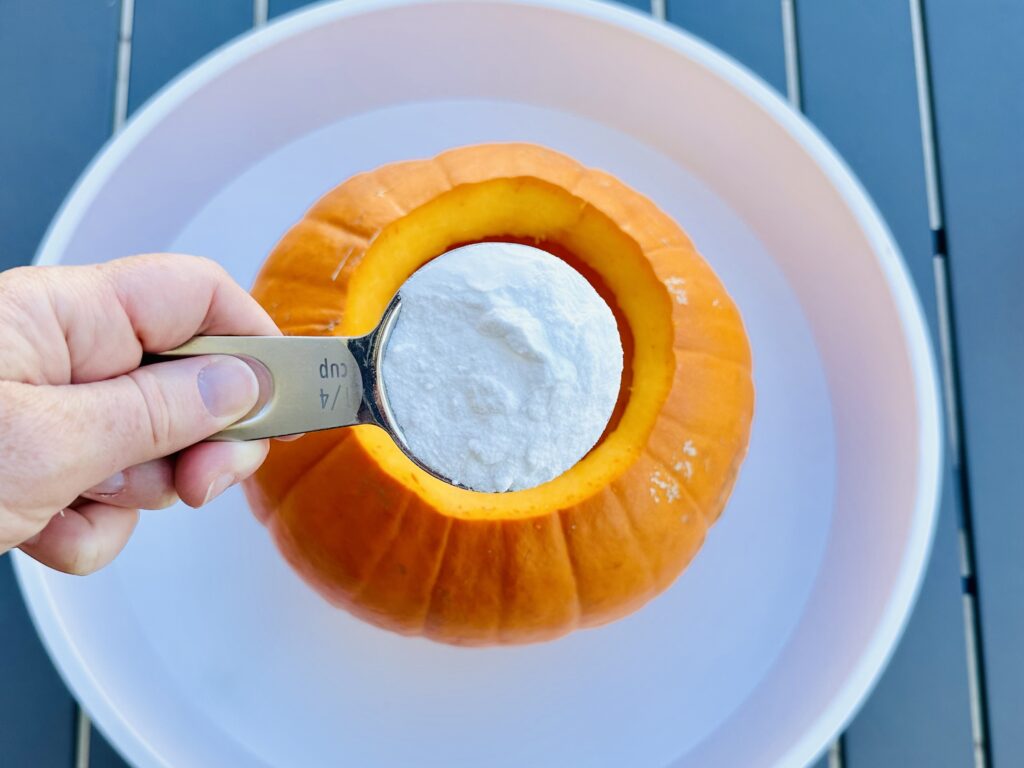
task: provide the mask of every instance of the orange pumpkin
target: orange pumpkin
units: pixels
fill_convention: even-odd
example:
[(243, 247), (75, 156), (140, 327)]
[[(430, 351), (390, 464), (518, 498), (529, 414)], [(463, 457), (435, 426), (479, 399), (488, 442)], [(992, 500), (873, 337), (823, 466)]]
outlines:
[(375, 326), (389, 299), (419, 266), (458, 245), (487, 240), (524, 242), (563, 257), (589, 278), (616, 313), (626, 352), (623, 385), (615, 414), (601, 442), (569, 472), (537, 488), (503, 494), (481, 494), (447, 485), (417, 468), (377, 427), (365, 426), (310, 434), (294, 442), (274, 444), (264, 467), (245, 485), (249, 501), (292, 566), (328, 600), (381, 627), (449, 643), (478, 645), (540, 641), (621, 618), (666, 588), (693, 558), (729, 496), (747, 447), (753, 406), (750, 351), (740, 316), (725, 289), (679, 227), (652, 203), (604, 172), (587, 169), (562, 154), (530, 144), (503, 144), (458, 148), (430, 160), (396, 163), (352, 178), (319, 200), (275, 247), (252, 291), (286, 334), (361, 335)]

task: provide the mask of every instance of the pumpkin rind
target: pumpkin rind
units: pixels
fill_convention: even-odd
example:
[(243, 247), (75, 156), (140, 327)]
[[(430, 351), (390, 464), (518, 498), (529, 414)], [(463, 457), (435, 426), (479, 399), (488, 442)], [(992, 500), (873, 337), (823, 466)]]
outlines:
[(676, 224), (655, 205), (608, 174), (588, 169), (552, 150), (524, 143), (457, 148), (430, 160), (393, 164), (352, 178), (324, 196), (281, 240), (259, 274), (252, 291), (286, 334), (353, 335), (371, 329), (390, 295), (418, 266), (455, 245), (491, 237), (515, 238), (566, 249), (593, 269), (613, 295), (632, 337), (632, 379), (619, 422), (577, 467), (539, 488), (505, 494), (479, 494), (445, 485), (413, 465), (380, 430), (368, 426), (311, 434), (295, 442), (275, 443), (265, 464), (246, 484), (248, 499), (292, 566), (328, 600), (381, 627), (444, 642), (475, 645), (545, 641), (579, 627), (597, 626), (630, 613), (671, 584), (699, 550), (706, 532), (722, 511), (745, 455), (753, 411), (750, 349), (739, 313), (720, 282)]

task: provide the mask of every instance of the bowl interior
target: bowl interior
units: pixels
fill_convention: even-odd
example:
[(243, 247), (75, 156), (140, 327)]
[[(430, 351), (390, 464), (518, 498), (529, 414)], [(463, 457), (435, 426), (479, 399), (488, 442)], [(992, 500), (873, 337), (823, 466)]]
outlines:
[(312, 11), (236, 45), (193, 72), (147, 109), (97, 162), (66, 207), (39, 257), (46, 263), (83, 263), (134, 252), (175, 249), (215, 257), (246, 285), (275, 241), (318, 195), (357, 171), (478, 141), (525, 140), (546, 144), (613, 173), (656, 201), (684, 226), (738, 301), (752, 340), (758, 401), (750, 453), (731, 503), (694, 564), (666, 594), (626, 620), (545, 645), (508, 649), (456, 649), (386, 634), (327, 607), (288, 570), (236, 491), (201, 512), (182, 507), (148, 514), (120, 560), (84, 581), (49, 573), (22, 557), (16, 564), (36, 620), (62, 671), (105, 732), (137, 764), (525, 764), (724, 765), (806, 761), (827, 744), (864, 695), (894, 644), (920, 577), (933, 523), (937, 457), (933, 374), (919, 314), (891, 241), (861, 192), (815, 136), (754, 80), (689, 39), (622, 11), (593, 4), (355, 3)]

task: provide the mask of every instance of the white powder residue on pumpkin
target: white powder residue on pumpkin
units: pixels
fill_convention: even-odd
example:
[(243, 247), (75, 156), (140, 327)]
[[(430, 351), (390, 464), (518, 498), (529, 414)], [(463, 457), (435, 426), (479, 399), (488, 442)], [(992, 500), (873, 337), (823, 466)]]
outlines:
[(670, 477), (663, 476), (661, 472), (656, 470), (650, 477), (650, 489), (652, 498), (655, 503), (660, 503), (662, 496), (668, 503), (672, 503), (676, 501), (680, 498), (680, 490), (678, 482)]
[(553, 479), (575, 465), (596, 443), (607, 425), (619, 393), (623, 361), (621, 342), (613, 313), (585, 278), (561, 260), (539, 249), (509, 243), (484, 243), (453, 250), (418, 270), (400, 289), (402, 307), (383, 358), (382, 374), (389, 404), (410, 452), (425, 465), (455, 483), (475, 490), (496, 492), (529, 488)]
[[(673, 465), (673, 470), (681, 474), (687, 480), (691, 480), (693, 476), (693, 465), (690, 459), (678, 459)], [(692, 440), (687, 439), (683, 445), (682, 452), (686, 457), (697, 457), (697, 450), (693, 444)]]
[(688, 305), (688, 296), (686, 290), (686, 282), (684, 278), (678, 277), (668, 277), (663, 281), (669, 292), (677, 303), (683, 305)]

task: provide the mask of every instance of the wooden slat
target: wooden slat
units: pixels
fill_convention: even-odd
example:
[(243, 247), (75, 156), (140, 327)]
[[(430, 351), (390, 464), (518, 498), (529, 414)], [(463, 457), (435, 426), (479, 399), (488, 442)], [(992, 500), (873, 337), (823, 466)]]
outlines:
[[(827, 4), (797, 3), (804, 111), (829, 138), (858, 175), (883, 213), (901, 248), (919, 292), (934, 339), (939, 339), (931, 239), (917, 98), (909, 5), (888, 0), (836, 0)], [(846, 733), (846, 764), (851, 767), (889, 765), (970, 766), (973, 754), (958, 554), (956, 501), (947, 461), (939, 528), (923, 589), (905, 635), (882, 680)]]
[(0, 731), (0, 764), (14, 766), (71, 766), (74, 753), (75, 705), (41, 644), (27, 613), (15, 580), (9, 555), (0, 556), (0, 625), (3, 629), (4, 681), (0, 688), (0, 716), (4, 717)]
[[(29, 263), (46, 228), (75, 179), (110, 134), (119, 8), (103, 0), (62, 4), (53, 0), (10, 0), (0, 5), (0, 100), (4, 115), (0, 128), (0, 270)], [(0, 617), (7, 674), (0, 690), (0, 762), (5, 765), (71, 766), (74, 758), (76, 707), (45, 652), (25, 610), (7, 555), (0, 559)]]
[(644, 12), (651, 12), (651, 5), (650, 0), (616, 0), (622, 4)]
[[(734, 58), (759, 75), (796, 106), (800, 103), (799, 56), (794, 31), (794, 7), (791, 2), (786, 6), (781, 2), (752, 2), (748, 0), (727, 0), (721, 3), (706, 3), (699, 0), (666, 0), (666, 16), (669, 21), (700, 37)], [(814, 768), (842, 768), (842, 744), (840, 739), (814, 764)]]
[[(200, 0), (135, 0), (131, 23), (130, 76), (127, 104), (129, 114), (140, 106), (166, 83), (201, 57), (237, 35), (251, 28), (255, 13), (254, 0), (219, 0), (215, 2)], [(89, 768), (123, 768), (127, 765), (94, 726), (89, 739)]]
[[(804, 112), (837, 148), (867, 188), (892, 229), (916, 283), (934, 339), (938, 339), (938, 319), (919, 115), (917, 107), (912, 35), (908, 4), (885, 1), (839, 0), (825, 4), (805, 2), (796, 4)], [(845, 735), (845, 764), (852, 767), (890, 765), (970, 766), (973, 756), (963, 617), (959, 573), (956, 502), (947, 461), (939, 527), (925, 583), (905, 635), (881, 681)]]
[(786, 92), (786, 82), (781, 3), (777, 0), (716, 0), (712, 3), (705, 0), (667, 0), (667, 17), (669, 21), (704, 39), (736, 59), (762, 77), (782, 93)]
[(269, 17), (272, 18), (307, 6), (313, 4), (316, 0), (269, 0)]
[[(870, 6), (849, 0), (836, 3), (796, 3), (799, 73), (806, 113), (830, 138), (863, 181), (885, 215), (909, 261), (934, 330), (936, 326), (935, 299), (908, 11), (905, 5), (876, 0)], [(844, 755), (847, 766), (906, 764), (962, 765), (971, 758), (971, 737), (956, 542), (955, 510), (949, 493), (945, 493), (934, 555), (918, 605), (904, 638), (880, 684), (847, 734)], [(782, 91), (787, 91), (781, 3), (734, 2), (710, 4), (672, 0), (668, 6), (669, 17), (747, 64)]]
[(118, 9), (104, 0), (65, 3), (54, 0), (5, 0), (0, 9), (0, 163), (0, 270), (30, 261), (47, 225), (76, 177), (109, 135), (110, 127)]
[(947, 476), (933, 554), (919, 598), (903, 638), (879, 683), (845, 734), (846, 768), (872, 768), (876, 766), (926, 766), (965, 768), (974, 763), (962, 615), (956, 559), (956, 516), (953, 509), (947, 465)]
[(88, 768), (129, 768), (128, 764), (114, 749), (100, 732), (93, 725), (89, 739), (89, 753)]
[(1024, 452), (1019, 441), (1024, 431), (1024, 251), (1024, 148), (1024, 5), (1017, 0), (990, 0), (980, 3), (928, 0), (924, 3), (945, 228), (958, 352), (963, 423), (962, 443), (969, 484), (981, 617), (992, 765), (1020, 765), (1024, 759), (1024, 662)]
[(131, 113), (181, 71), (209, 52), (252, 26), (254, 9), (252, 0), (135, 0), (134, 25), (132, 40), (132, 56), (128, 108)]

